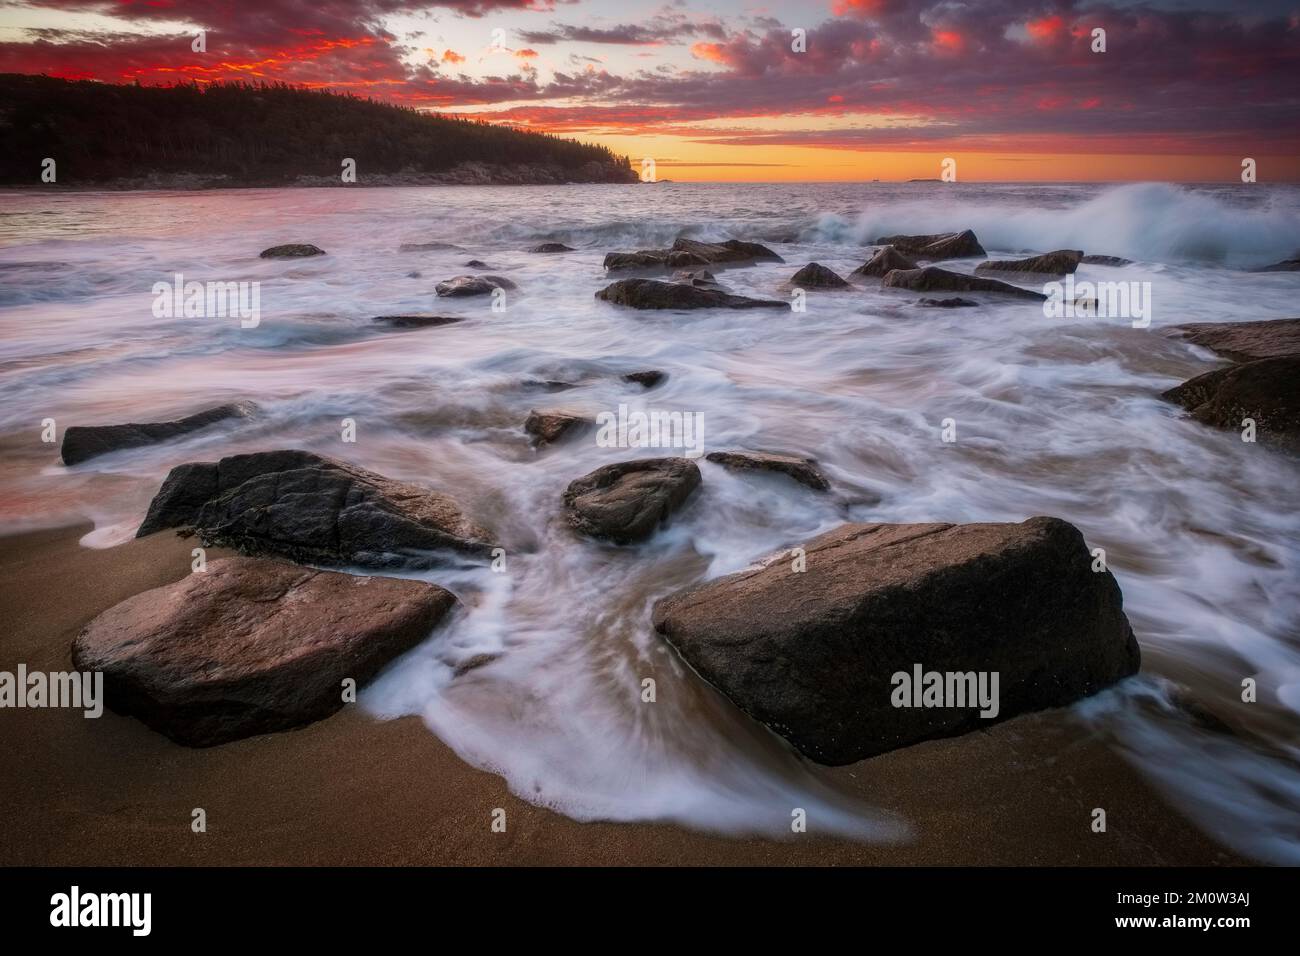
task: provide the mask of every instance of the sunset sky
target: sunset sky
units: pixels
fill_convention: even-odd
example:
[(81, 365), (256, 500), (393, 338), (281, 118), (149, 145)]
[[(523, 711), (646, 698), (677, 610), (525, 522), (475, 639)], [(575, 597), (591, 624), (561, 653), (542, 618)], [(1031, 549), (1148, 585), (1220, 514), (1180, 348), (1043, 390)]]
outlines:
[[(0, 2), (0, 71), (146, 84), (243, 79), (325, 87), (438, 111), (466, 113), (604, 144), (634, 160), (654, 158), (659, 178), (682, 180), (883, 180), (939, 177), (942, 159), (953, 157), (961, 180), (1118, 180), (1239, 181), (1243, 157), (1257, 160), (1259, 181), (1300, 181), (1300, 3), (1190, 0), (1144, 3), (858, 0), (672, 0), (450, 0), (437, 4), (407, 0), (160, 0)], [(1092, 52), (1096, 28), (1105, 29), (1106, 52)], [(199, 30), (206, 30), (206, 53), (191, 50)], [(806, 50), (793, 50), (795, 30), (806, 31)]]

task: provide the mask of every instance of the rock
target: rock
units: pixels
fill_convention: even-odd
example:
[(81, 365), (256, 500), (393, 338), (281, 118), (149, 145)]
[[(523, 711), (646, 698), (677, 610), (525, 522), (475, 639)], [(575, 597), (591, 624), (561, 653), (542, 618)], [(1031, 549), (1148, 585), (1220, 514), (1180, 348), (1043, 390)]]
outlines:
[(760, 300), (724, 292), (720, 290), (642, 278), (618, 280), (595, 294), (597, 298), (615, 304), (639, 309), (766, 308), (790, 308), (786, 302), (778, 300)]
[(509, 290), (517, 288), (516, 284), (509, 280), (499, 276), (487, 275), (478, 276), (460, 276), (437, 283), (434, 290), (439, 297), (464, 297), (491, 294), (495, 289), (500, 288)]
[(669, 376), (665, 372), (658, 370), (646, 370), (623, 374), (621, 377), (623, 381), (642, 385), (645, 389), (651, 389), (662, 383)]
[(153, 500), (137, 538), (168, 528), (194, 529), (205, 542), (233, 547), (246, 553), (282, 555), (303, 562), (384, 567), (427, 567), (434, 563), (430, 552), (446, 549), (481, 556), (492, 550), (487, 532), (466, 519), (450, 496), (305, 451), (289, 450), (231, 456), (214, 463), (188, 463), (173, 468)]
[(713, 452), (705, 456), (707, 460), (733, 470), (760, 470), (773, 471), (785, 474), (802, 484), (819, 491), (829, 490), (830, 484), (817, 467), (814, 459), (788, 455), (765, 453), (737, 452)]
[(1041, 301), (1046, 299), (1045, 295), (1039, 292), (1022, 288), (997, 280), (956, 273), (932, 266), (910, 270), (895, 270), (887, 274), (882, 282), (883, 286), (907, 289), (920, 292), (994, 292)]
[(973, 300), (957, 297), (942, 298), (944, 299), (926, 298), (921, 298), (918, 302), (919, 307), (934, 308), (955, 308), (978, 307), (979, 303)]
[(1117, 267), (1132, 264), (1132, 260), (1120, 257), (1103, 255), (1083, 255), (1080, 261), (1084, 264), (1099, 265)]
[(1242, 430), (1246, 418), (1254, 420), (1257, 440), (1290, 446), (1300, 443), (1300, 354), (1263, 359), (1212, 371), (1195, 377), (1163, 393), (1162, 397), (1187, 409), (1195, 420), (1209, 426)]
[(457, 323), (463, 321), (463, 317), (422, 314), (410, 314), (408, 315), (398, 315), (378, 316), (371, 319), (374, 323), (400, 329), (425, 328)]
[(758, 260), (784, 261), (779, 255), (762, 245), (733, 239), (720, 243), (708, 243), (679, 237), (670, 249), (658, 250), (643, 250), (626, 253), (615, 252), (607, 254), (604, 260), (604, 268), (610, 271), (641, 268), (684, 268), (698, 265), (747, 262)]
[(573, 248), (558, 242), (546, 242), (533, 247), (529, 251), (533, 253), (559, 253), (576, 251)]
[(258, 409), (253, 402), (237, 402), (214, 407), (178, 420), (155, 423), (135, 423), (99, 426), (71, 426), (66, 429), (61, 448), (61, 455), (65, 465), (72, 466), (106, 453), (155, 444), (200, 430), (222, 421), (253, 416)]
[(471, 656), (455, 665), (453, 669), (453, 678), (458, 678), (472, 671), (492, 663), (499, 659), (501, 655), (497, 653), (480, 653)]
[(1257, 273), (1274, 272), (1287, 272), (1300, 271), (1300, 255), (1290, 259), (1281, 261), (1277, 263), (1248, 270)]
[(1246, 362), (1289, 355), (1300, 355), (1300, 318), (1224, 323), (1196, 323), (1170, 327), (1167, 332), (1194, 344), (1210, 349), (1234, 361)]
[(789, 286), (807, 289), (838, 289), (849, 288), (850, 284), (832, 270), (823, 266), (816, 262), (812, 262), (798, 270), (788, 282)]
[(850, 273), (850, 277), (867, 278), (882, 278), (891, 271), (898, 269), (909, 270), (917, 268), (917, 264), (897, 250), (893, 245), (887, 245), (876, 251), (871, 259)]
[(451, 243), (441, 242), (425, 242), (423, 243), (402, 243), (399, 247), (399, 252), (407, 253), (412, 252), (437, 251), (465, 251), (462, 247)]
[(525, 432), (533, 437), (533, 443), (538, 446), (556, 443), (566, 436), (586, 429), (594, 423), (579, 416), (561, 412), (543, 412), (531, 411), (524, 425)]
[(578, 383), (573, 383), (555, 380), (546, 380), (526, 379), (521, 384), (525, 389), (552, 392), (564, 391), (578, 387)]
[(308, 257), (326, 254), (325, 251), (312, 244), (283, 244), (263, 250), (260, 254), (260, 258), (289, 258)]
[(722, 286), (716, 279), (712, 273), (705, 270), (683, 271), (674, 274), (673, 281), (701, 288), (706, 288), (722, 290)]
[(687, 458), (674, 457), (628, 461), (604, 466), (571, 483), (563, 495), (567, 521), (571, 527), (583, 534), (620, 543), (630, 543), (646, 539), (685, 502), (702, 481), (698, 466)]
[(926, 235), (900, 235), (880, 238), (875, 241), (877, 245), (894, 245), (898, 252), (921, 259), (936, 261), (947, 259), (983, 256), (987, 254), (972, 231), (966, 230), (958, 233)]
[(490, 268), (487, 264), (480, 260), (476, 259), (470, 259), (465, 264), (466, 267), (483, 269)]
[[(1138, 646), (1122, 609), (1121, 591), (1109, 571), (1093, 573), (1090, 551), (1076, 528), (1058, 518), (1037, 517), (1018, 524), (846, 524), (803, 545), (805, 571), (793, 573), (788, 552), (760, 567), (711, 581), (661, 600), (652, 611), (655, 626), (703, 678), (814, 761), (842, 765), (930, 738), (957, 735), (1024, 712), (1067, 705), (1137, 671), (1140, 661)], [(894, 707), (895, 673), (913, 674), (917, 664), (926, 672), (998, 674), (997, 713), (985, 719), (978, 707)]]
[(994, 260), (981, 263), (975, 267), (975, 272), (999, 272), (1054, 275), (1061, 276), (1074, 273), (1083, 257), (1082, 251), (1074, 250), (1058, 250), (1046, 254), (1015, 260)]
[(131, 597), (100, 614), (80, 631), (72, 646), (72, 660), (78, 669), (103, 672), (106, 701), (114, 711), (136, 717), (155, 730), (186, 746), (207, 747), (262, 733), (287, 730), (325, 718), (343, 707), (343, 680), (350, 678), (363, 685), (391, 660), (421, 642), (457, 602), (449, 591), (420, 581), (361, 577), (262, 559), (230, 558), (211, 561), (206, 571)]

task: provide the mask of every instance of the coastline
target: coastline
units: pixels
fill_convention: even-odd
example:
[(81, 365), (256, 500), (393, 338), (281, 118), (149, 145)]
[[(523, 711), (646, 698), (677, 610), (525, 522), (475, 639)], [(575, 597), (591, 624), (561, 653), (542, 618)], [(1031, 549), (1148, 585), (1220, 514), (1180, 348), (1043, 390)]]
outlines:
[[(330, 718), (291, 732), (259, 736), (204, 750), (180, 747), (135, 720), (108, 712), (93, 721), (72, 710), (10, 710), (0, 713), (0, 748), (16, 758), (0, 780), (0, 865), (253, 865), (258, 864), (523, 865), (1238, 865), (1251, 862), (1203, 834), (1161, 797), (1113, 747), (1060, 710), (1027, 715), (963, 737), (930, 741), (832, 771), (870, 804), (907, 821), (914, 834), (912, 842), (874, 845), (807, 834), (782, 840), (709, 834), (667, 824), (579, 822), (522, 801), (496, 775), (468, 766), (413, 717), (381, 722), (352, 707)], [(79, 546), (88, 524), (0, 537), (0, 600), (9, 633), (0, 648), (0, 669), (67, 670), (71, 640), (86, 622), (118, 601), (188, 574), (192, 542), (167, 531), (102, 551)], [(1108, 808), (1108, 833), (1091, 833), (1088, 814), (1095, 805)], [(489, 823), (494, 808), (506, 809), (508, 831), (494, 834)], [(191, 812), (199, 806), (207, 813), (207, 833), (191, 832)]]

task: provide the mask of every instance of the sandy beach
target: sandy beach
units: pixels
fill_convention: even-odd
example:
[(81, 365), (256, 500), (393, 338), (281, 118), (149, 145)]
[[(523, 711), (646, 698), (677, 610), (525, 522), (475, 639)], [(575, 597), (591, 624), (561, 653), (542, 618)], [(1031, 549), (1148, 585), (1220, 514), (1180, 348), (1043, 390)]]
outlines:
[[(1112, 747), (1061, 710), (1026, 716), (965, 737), (924, 743), (834, 771), (869, 803), (908, 822), (915, 839), (899, 844), (874, 844), (818, 837), (814, 819), (807, 834), (780, 840), (724, 837), (668, 825), (580, 823), (509, 794), (501, 778), (465, 764), (414, 717), (379, 722), (354, 707), (298, 731), (258, 736), (215, 748), (191, 749), (173, 743), (135, 720), (108, 712), (93, 721), (72, 710), (9, 710), (0, 715), (0, 749), (10, 757), (0, 783), (0, 864), (55, 865), (278, 864), (521, 865), (974, 865), (1229, 865), (1249, 862), (1212, 841), (1169, 806)], [(68, 669), (70, 642), (86, 622), (118, 601), (189, 574), (191, 542), (167, 531), (102, 551), (78, 545), (89, 525), (0, 538), (0, 600), (7, 634), (0, 648), (0, 668)], [(1108, 808), (1108, 833), (1092, 833), (1088, 814), (1095, 805)], [(191, 812), (199, 806), (207, 812), (207, 833), (191, 832)], [(493, 833), (490, 824), (494, 808), (506, 810), (506, 833)]]

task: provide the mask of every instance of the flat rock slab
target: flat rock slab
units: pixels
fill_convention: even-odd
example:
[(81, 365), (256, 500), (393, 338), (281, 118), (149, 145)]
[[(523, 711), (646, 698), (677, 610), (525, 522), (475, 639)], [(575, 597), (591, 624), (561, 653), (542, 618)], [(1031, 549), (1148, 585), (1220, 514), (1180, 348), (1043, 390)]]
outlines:
[(300, 243), (298, 244), (284, 244), (268, 248), (260, 253), (260, 258), (298, 258), (325, 255), (325, 251), (312, 244)]
[(758, 260), (783, 261), (779, 255), (761, 244), (732, 239), (719, 243), (714, 243), (678, 238), (670, 249), (607, 253), (603, 263), (604, 268), (609, 271), (629, 269), (684, 269), (702, 265), (752, 262)]
[(464, 317), (426, 314), (404, 314), (402, 315), (389, 315), (373, 317), (372, 322), (388, 328), (402, 330), (435, 327), (457, 323), (464, 321)]
[(1257, 440), (1294, 447), (1300, 446), (1300, 354), (1259, 360), (1205, 373), (1163, 393), (1162, 397), (1187, 409), (1192, 418), (1208, 426), (1244, 430), (1246, 418), (1254, 421)]
[(1083, 257), (1083, 252), (1078, 250), (1059, 250), (1027, 258), (1011, 260), (994, 260), (984, 262), (976, 266), (975, 272), (994, 272), (1015, 273), (1036, 275), (1041, 274), (1060, 276), (1075, 273)]
[(391, 660), (421, 642), (457, 602), (449, 591), (423, 582), (322, 571), (264, 559), (218, 559), (179, 582), (136, 595), (100, 614), (77, 635), (71, 653), (76, 668), (103, 672), (107, 704), (117, 712), (138, 717), (150, 727), (187, 746), (207, 747), (254, 735), (296, 728), (331, 715), (343, 706), (343, 681), (349, 677), (362, 686)]
[[(846, 524), (803, 545), (805, 570), (796, 572), (790, 552), (776, 556), (765, 566), (714, 580), (659, 601), (652, 612), (655, 626), (705, 680), (816, 762), (838, 766), (931, 738), (957, 735), (1021, 713), (1069, 704), (1138, 670), (1139, 648), (1123, 611), (1121, 591), (1110, 572), (1092, 572), (1093, 560), (1080, 532), (1062, 519), (1039, 517), (1017, 524)], [(979, 706), (894, 707), (895, 673), (912, 674), (919, 663), (926, 672), (998, 672), (998, 712), (994, 718), (979, 717)]]
[(488, 533), (464, 517), (452, 497), (304, 451), (289, 450), (231, 456), (214, 463), (187, 463), (172, 469), (152, 502), (138, 538), (167, 528), (193, 529), (205, 542), (229, 546), (249, 554), (274, 554), (318, 564), (344, 564), (374, 567), (428, 567), (435, 563), (434, 551), (449, 550), (481, 556), (491, 552)]
[(936, 267), (925, 267), (912, 270), (895, 270), (887, 274), (882, 282), (883, 286), (923, 292), (991, 292), (1040, 301), (1045, 300), (1046, 296), (1039, 292), (1018, 287), (998, 280), (956, 273)]
[(1114, 256), (1095, 254), (1081, 256), (1081, 263), (1086, 264), (1118, 267), (1132, 264), (1132, 260), (1126, 258)]
[(983, 256), (987, 254), (971, 229), (958, 232), (927, 235), (899, 235), (879, 238), (875, 241), (877, 245), (892, 245), (900, 253), (920, 259), (935, 261), (946, 259)]
[(1216, 352), (1234, 361), (1245, 362), (1300, 354), (1300, 318), (1227, 323), (1195, 323), (1169, 328), (1167, 333)]
[(239, 402), (217, 406), (178, 420), (154, 423), (134, 423), (100, 426), (71, 426), (65, 430), (61, 451), (62, 459), (66, 465), (72, 466), (97, 456), (121, 450), (152, 445), (195, 432), (223, 421), (251, 417), (258, 409), (253, 402)]
[(829, 490), (829, 482), (816, 466), (815, 460), (796, 456), (770, 453), (730, 452), (713, 452), (705, 456), (707, 460), (732, 470), (755, 470), (770, 471), (785, 474), (800, 483), (819, 491)]
[(789, 308), (788, 303), (780, 300), (761, 300), (733, 294), (712, 288), (641, 278), (619, 280), (596, 293), (596, 298), (615, 304), (643, 310), (676, 310), (717, 308), (738, 309), (761, 308)]
[(623, 544), (645, 540), (684, 503), (701, 483), (699, 467), (687, 458), (662, 458), (629, 461), (604, 466), (571, 483), (563, 495), (567, 522), (579, 533)]

